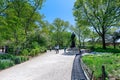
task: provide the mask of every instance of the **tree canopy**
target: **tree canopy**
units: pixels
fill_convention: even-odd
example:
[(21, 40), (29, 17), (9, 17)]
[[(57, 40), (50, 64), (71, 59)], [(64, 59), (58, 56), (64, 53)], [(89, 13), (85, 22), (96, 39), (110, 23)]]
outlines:
[(95, 30), (99, 35), (102, 39), (103, 45), (104, 50), (106, 48), (105, 41), (105, 35), (109, 29), (113, 26), (118, 26), (118, 24), (120, 21), (120, 1), (118, 0), (98, 0), (100, 1), (96, 0), (76, 0), (75, 4), (74, 5), (74, 15), (76, 19), (76, 20), (78, 23), (82, 20), (86, 20), (90, 25), (89, 26), (94, 28)]
[[(39, 27), (38, 23), (42, 24), (43, 21), (42, 20), (43, 17), (42, 16), (39, 12), (40, 8), (41, 9), (44, 2), (44, 0), (1, 0), (0, 3), (0, 9), (1, 7), (0, 16), (0, 24), (1, 22), (0, 26), (1, 32), (0, 37), (1, 42), (4, 41), (2, 42), (8, 42), (8, 41), (14, 44), (16, 45), (14, 46), (20, 45), (21, 43), (26, 41), (28, 36), (31, 34), (32, 34), (33, 30), (38, 29), (36, 28), (40, 28)], [(5, 43), (4, 45), (8, 45), (9, 44)]]

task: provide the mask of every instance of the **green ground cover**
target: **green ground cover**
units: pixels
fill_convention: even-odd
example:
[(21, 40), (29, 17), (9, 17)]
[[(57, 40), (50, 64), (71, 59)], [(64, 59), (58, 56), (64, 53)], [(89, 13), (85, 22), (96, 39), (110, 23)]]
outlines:
[(0, 70), (2, 70), (8, 68), (17, 64), (19, 64), (28, 60), (29, 60), (29, 58), (36, 56), (42, 53), (46, 52), (47, 48), (43, 47), (40, 47), (38, 44), (34, 44), (34, 47), (33, 45), (31, 49), (29, 48), (24, 49), (20, 50), (17, 54), (16, 51), (17, 50), (12, 50), (10, 47), (9, 52), (10, 53), (0, 54)]
[(1, 54), (0, 57), (0, 70), (13, 66), (16, 64), (19, 64), (28, 60), (30, 59), (26, 56), (19, 56), (8, 54)]
[(120, 54), (112, 54), (108, 53), (110, 54), (105, 53), (107, 54), (102, 54), (88, 55), (82, 57), (83, 62), (93, 71), (95, 71), (94, 74), (94, 75), (96, 78), (101, 77), (102, 69), (101, 70), (102, 66), (103, 65), (104, 65), (106, 70), (107, 76), (111, 76), (110, 75), (116, 78), (120, 79)]

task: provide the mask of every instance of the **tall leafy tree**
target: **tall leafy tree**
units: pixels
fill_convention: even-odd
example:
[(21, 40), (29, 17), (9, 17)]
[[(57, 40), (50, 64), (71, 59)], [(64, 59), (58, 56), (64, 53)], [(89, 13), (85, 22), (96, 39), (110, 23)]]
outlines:
[(79, 46), (83, 46), (84, 48), (85, 44), (85, 40), (89, 39), (90, 37), (90, 35), (89, 35), (91, 31), (87, 26), (83, 26), (81, 25), (80, 27), (76, 26), (77, 27), (72, 27), (72, 29), (76, 34), (79, 40)]
[(69, 22), (67, 21), (61, 20), (60, 18), (56, 18), (53, 22), (53, 25), (54, 29), (53, 27), (54, 31), (55, 35), (54, 33), (54, 39), (56, 40), (56, 44), (63, 45), (63, 34), (62, 34), (69, 26)]
[(9, 4), (10, 0), (0, 0), (0, 15), (4, 15), (2, 14), (9, 6)]
[(90, 27), (92, 26), (102, 39), (103, 50), (104, 49), (106, 49), (105, 40), (105, 35), (110, 28), (112, 26), (116, 26), (116, 25), (120, 20), (120, 1), (118, 0), (77, 0), (74, 5), (74, 15), (77, 19), (78, 22), (80, 20), (78, 19), (83, 19), (89, 22), (90, 23)]
[[(0, 0), (0, 39), (1, 45), (4, 39), (3, 37), (4, 37), (5, 36), (4, 32), (6, 31), (4, 27), (6, 25), (5, 18), (6, 15), (3, 13), (8, 9), (9, 5), (9, 2), (11, 1), (7, 0)], [(4, 36), (3, 36), (3, 35), (4, 35)]]
[(89, 42), (91, 43), (92, 47), (95, 47), (95, 45), (97, 41), (98, 38), (99, 40), (99, 35), (96, 33), (94, 29), (91, 29), (90, 33), (89, 34), (89, 38), (90, 38)]
[(45, 0), (1, 0), (0, 3), (0, 10), (1, 8), (0, 15), (0, 21), (1, 19), (0, 24), (1, 22), (0, 28), (1, 32), (0, 33), (3, 33), (0, 35), (0, 39), (1, 38), (5, 40), (4, 42), (9, 41), (15, 43), (16, 46), (19, 45), (24, 42), (25, 44), (25, 41), (29, 41), (29, 39), (28, 39), (31, 33), (35, 31), (34, 30), (38, 28), (40, 24), (42, 24), (43, 21), (42, 20), (43, 16), (39, 13), (39, 11), (42, 7), (42, 3), (43, 4)]

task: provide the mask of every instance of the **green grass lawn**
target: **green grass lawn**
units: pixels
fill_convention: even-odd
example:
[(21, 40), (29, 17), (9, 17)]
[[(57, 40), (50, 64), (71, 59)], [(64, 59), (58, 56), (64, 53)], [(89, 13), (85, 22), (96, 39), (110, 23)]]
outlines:
[(120, 79), (120, 54), (112, 54), (108, 53), (110, 54), (102, 54), (88, 55), (82, 57), (83, 62), (93, 71), (95, 71), (94, 74), (95, 77), (97, 78), (101, 76), (102, 70), (101, 72), (102, 68), (101, 70), (102, 65), (104, 65), (106, 70), (106, 72), (108, 76), (111, 75), (115, 77), (116, 78)]

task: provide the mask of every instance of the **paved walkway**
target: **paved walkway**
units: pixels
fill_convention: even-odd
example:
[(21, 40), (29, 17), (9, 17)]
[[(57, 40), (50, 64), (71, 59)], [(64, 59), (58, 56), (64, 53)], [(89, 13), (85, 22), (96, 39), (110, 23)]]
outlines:
[(0, 73), (0, 80), (71, 80), (71, 74), (72, 70), (73, 62), (75, 56), (73, 55), (62, 55), (62, 53), (65, 51), (61, 50), (60, 53), (60, 54), (55, 54), (55, 52), (54, 51), (50, 52), (48, 52), (32, 59), (28, 61), (23, 63), (10, 68), (2, 71)]
[(85, 75), (81, 65), (80, 55), (78, 54), (77, 54), (74, 60), (72, 72), (71, 80), (87, 80), (86, 75)]

